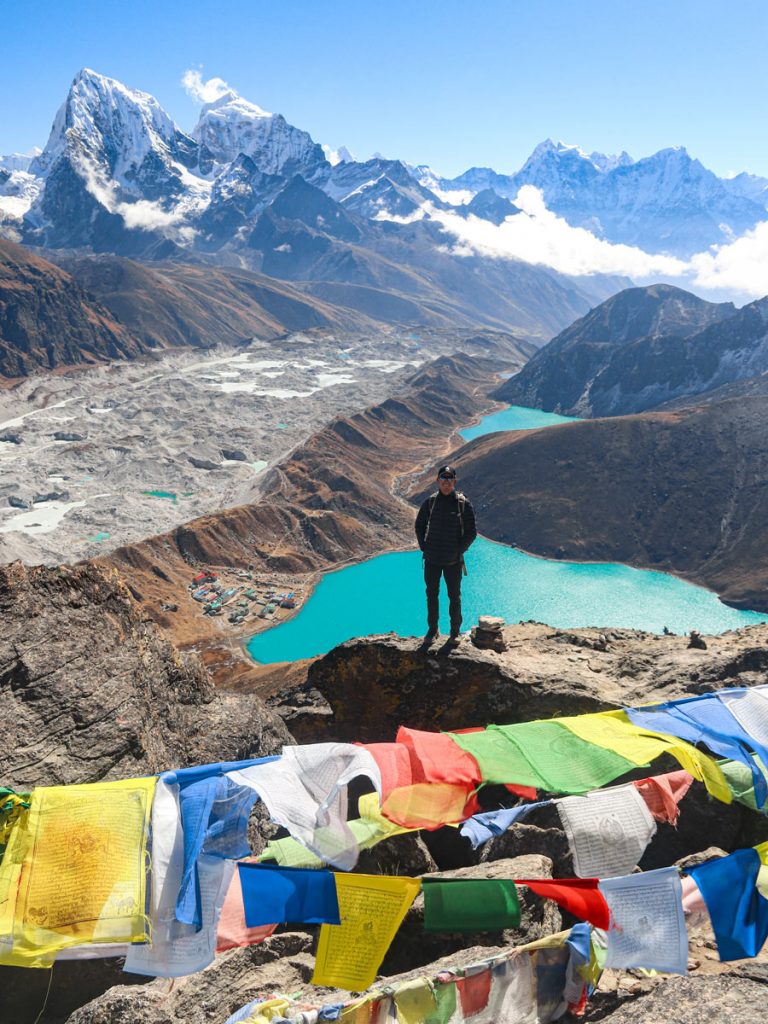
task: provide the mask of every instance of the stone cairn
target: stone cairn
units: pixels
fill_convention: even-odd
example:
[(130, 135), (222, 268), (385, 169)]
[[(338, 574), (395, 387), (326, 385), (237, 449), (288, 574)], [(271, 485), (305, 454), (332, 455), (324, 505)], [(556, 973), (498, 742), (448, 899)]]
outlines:
[(501, 653), (508, 650), (502, 632), (505, 622), (503, 618), (491, 616), (479, 616), (478, 625), (471, 630), (471, 641), (478, 649), (491, 650)]

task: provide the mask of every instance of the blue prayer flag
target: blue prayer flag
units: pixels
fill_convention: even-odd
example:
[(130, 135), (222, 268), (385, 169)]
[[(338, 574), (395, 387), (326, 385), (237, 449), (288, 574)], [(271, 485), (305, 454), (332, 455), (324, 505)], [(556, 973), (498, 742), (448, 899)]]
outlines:
[(203, 765), (161, 773), (160, 779), (170, 785), (179, 785), (179, 803), (184, 845), (184, 866), (176, 907), (176, 919), (183, 923), (193, 925), (199, 930), (202, 926), (202, 911), (197, 861), (205, 845), (205, 853), (212, 856), (233, 859), (243, 858), (251, 852), (247, 840), (247, 824), (250, 811), (258, 794), (248, 787), (240, 787), (226, 777), (226, 772), (276, 760), (275, 757)]
[(755, 849), (742, 849), (722, 858), (712, 860), (688, 870), (698, 886), (706, 903), (715, 935), (720, 959), (726, 961), (757, 956), (768, 937), (768, 902), (755, 887), (761, 863), (759, 855)]
[(339, 907), (334, 874), (330, 871), (282, 867), (247, 862), (238, 864), (240, 875), (246, 924), (249, 928), (267, 924), (296, 923), (316, 923), (340, 924)]

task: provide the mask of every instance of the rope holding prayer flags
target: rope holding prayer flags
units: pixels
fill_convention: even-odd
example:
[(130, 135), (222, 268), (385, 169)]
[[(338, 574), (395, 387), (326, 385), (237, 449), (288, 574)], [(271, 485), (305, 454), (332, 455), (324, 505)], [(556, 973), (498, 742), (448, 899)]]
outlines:
[[(493, 781), (531, 799), (542, 789), (560, 809), (580, 879), (531, 880), (530, 886), (597, 924), (612, 908), (614, 925), (608, 929), (609, 957), (646, 966), (681, 962), (678, 924), (683, 900), (672, 875), (630, 875), (658, 822), (676, 822), (681, 798), (696, 777), (719, 799), (759, 806), (768, 792), (768, 687), (736, 688), (646, 707), (442, 734), (402, 728), (395, 743), (364, 746), (333, 743), (284, 748), (282, 757), (197, 766), (150, 779), (79, 786), (39, 788), (28, 798), (0, 788), (0, 962), (47, 967), (56, 959), (126, 954), (126, 967), (171, 978), (205, 966), (215, 954), (216, 930), (237, 860), (250, 852), (245, 835), (249, 810), (259, 795), (292, 836), (270, 844), (276, 856), (352, 868), (361, 849), (400, 831), (464, 822), (462, 831), (475, 845), (503, 832), (541, 804), (481, 811), (476, 790)], [(701, 890), (722, 891), (710, 911), (723, 958), (735, 949), (746, 955), (763, 944), (768, 899), (768, 867), (760, 863), (761, 851), (751, 850), (700, 867)], [(348, 940), (353, 922), (362, 927), (365, 905), (383, 898), (373, 885), (315, 870), (315, 884), (333, 885), (339, 922), (339, 892), (350, 883), (349, 914), (339, 925), (324, 923), (327, 950), (341, 952), (340, 966), (327, 954), (327, 970), (351, 971), (350, 951), (366, 945)], [(441, 884), (448, 902), (465, 900), (465, 909), (454, 914), (450, 929), (502, 928), (515, 918), (509, 903), (495, 916), (495, 902), (486, 900), (482, 915), (462, 885), (492, 882), (495, 894), (516, 893), (513, 880), (427, 880), (424, 891)], [(677, 757), (683, 769), (605, 790), (604, 784), (666, 753)], [(347, 821), (347, 786), (358, 776), (367, 776), (375, 791), (360, 799), (360, 818)], [(238, 916), (246, 901), (239, 896), (234, 927), (241, 941), (258, 940), (278, 923), (264, 920), (251, 931)], [(639, 921), (657, 935), (653, 950), (632, 934)], [(390, 901), (393, 919), (409, 905), (402, 892)], [(720, 763), (694, 746), (694, 742), (735, 759)], [(419, 879), (398, 879), (396, 884), (419, 888)], [(250, 865), (240, 871), (280, 870)], [(274, 917), (286, 916), (287, 899)], [(364, 969), (372, 968), (371, 946)]]

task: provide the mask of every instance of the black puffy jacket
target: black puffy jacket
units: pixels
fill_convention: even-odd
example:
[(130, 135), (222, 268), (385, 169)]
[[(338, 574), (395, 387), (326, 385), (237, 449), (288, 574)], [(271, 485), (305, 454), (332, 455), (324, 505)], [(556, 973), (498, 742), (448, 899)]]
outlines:
[[(461, 521), (459, 515), (459, 501), (456, 491), (446, 497), (438, 491), (423, 502), (416, 517), (415, 530), (419, 545), (427, 561), (441, 565), (455, 564), (476, 538), (477, 534), (474, 511), (471, 502), (465, 497)], [(434, 502), (430, 517), (430, 503)], [(460, 526), (463, 519), (463, 534)]]

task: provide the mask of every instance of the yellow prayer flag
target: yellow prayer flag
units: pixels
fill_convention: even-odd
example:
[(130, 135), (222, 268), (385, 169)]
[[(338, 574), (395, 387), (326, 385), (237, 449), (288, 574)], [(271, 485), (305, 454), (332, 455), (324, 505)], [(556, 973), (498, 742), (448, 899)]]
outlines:
[(362, 991), (372, 985), (382, 961), (403, 918), (419, 891), (421, 880), (405, 877), (374, 876), (358, 874), (346, 875), (335, 873), (341, 925), (322, 924), (312, 982), (316, 985), (345, 988), (353, 991)]
[(268, 1024), (276, 1018), (285, 1018), (285, 1013), (291, 1006), (290, 1001), (283, 997), (275, 997), (259, 1004), (253, 1008), (243, 1022), (243, 1024)]
[(692, 775), (704, 783), (708, 791), (719, 800), (726, 803), (732, 802), (732, 793), (720, 768), (714, 759), (708, 756), (686, 741), (666, 733), (653, 733), (634, 724), (622, 710), (559, 718), (558, 723), (566, 727), (581, 739), (617, 753), (638, 765), (646, 765), (664, 753), (669, 753)]
[(0, 963), (48, 967), (63, 948), (90, 943), (124, 943), (146, 938), (146, 892), (148, 828), (155, 777), (95, 784), (37, 788), (32, 794), (29, 810), (13, 832), (0, 869), (0, 901), (6, 899), (5, 910), (0, 906)]
[(421, 1024), (436, 1009), (436, 1001), (433, 986), (428, 979), (423, 977), (404, 983), (396, 989), (394, 997), (398, 1024)]
[(397, 788), (392, 790), (382, 804), (382, 811), (390, 820), (410, 829), (416, 830), (422, 828), (432, 829), (447, 824), (463, 820), (466, 816), (464, 812), (470, 794), (465, 786), (445, 783), (431, 783), (425, 782)]
[(344, 1024), (370, 1024), (372, 1015), (376, 1005), (375, 999), (367, 995), (365, 998), (347, 1005), (341, 1010), (340, 1019)]
[(361, 795), (358, 799), (358, 807), (361, 818), (365, 820), (376, 824), (382, 832), (381, 839), (413, 831), (414, 829), (401, 826), (384, 816), (382, 812), (378, 793), (373, 792)]

